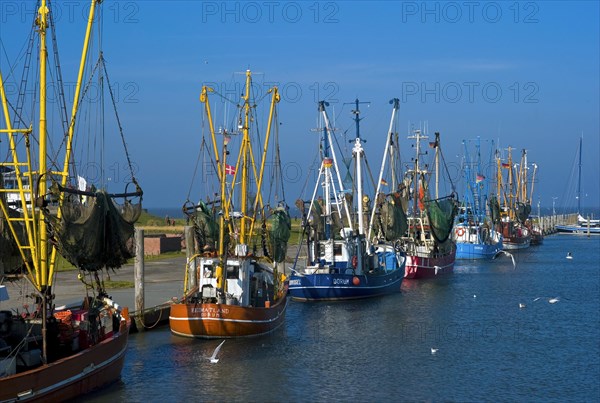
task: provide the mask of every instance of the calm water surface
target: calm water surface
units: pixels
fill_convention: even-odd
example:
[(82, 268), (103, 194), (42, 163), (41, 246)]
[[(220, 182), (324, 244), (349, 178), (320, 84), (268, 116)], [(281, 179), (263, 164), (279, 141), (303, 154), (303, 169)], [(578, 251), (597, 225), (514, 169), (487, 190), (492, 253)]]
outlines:
[[(108, 400), (133, 402), (170, 401), (471, 401), (600, 401), (600, 237), (585, 238), (566, 235), (554, 235), (546, 238), (544, 244), (515, 253), (516, 270), (506, 256), (488, 262), (458, 262), (453, 275), (426, 281), (404, 281), (401, 293), (380, 298), (345, 303), (289, 303), (285, 326), (269, 336), (244, 340), (227, 340), (219, 355), (220, 361), (213, 365), (206, 359), (221, 340), (191, 340), (171, 335), (167, 328), (131, 336), (121, 382), (101, 392), (86, 397), (84, 401), (103, 402)], [(560, 297), (558, 304), (547, 303), (551, 297)], [(564, 258), (570, 250), (575, 259)], [(436, 354), (431, 354), (431, 347), (439, 349)]]

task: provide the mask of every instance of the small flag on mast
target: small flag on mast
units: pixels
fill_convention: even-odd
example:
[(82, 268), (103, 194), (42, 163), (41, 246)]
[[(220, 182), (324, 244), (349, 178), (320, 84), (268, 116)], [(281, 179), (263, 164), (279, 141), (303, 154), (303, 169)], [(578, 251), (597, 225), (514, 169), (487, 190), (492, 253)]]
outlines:
[(232, 165), (225, 164), (225, 173), (228, 175), (234, 175), (236, 171), (236, 167)]
[(510, 168), (510, 164), (508, 163), (502, 163), (502, 167), (505, 168)]
[(481, 174), (477, 174), (476, 177), (476, 183), (479, 183), (483, 181), (484, 179), (485, 181), (485, 176)]
[(388, 184), (388, 182), (384, 179), (382, 178), (380, 183), (382, 184), (380, 185), (387, 186)]

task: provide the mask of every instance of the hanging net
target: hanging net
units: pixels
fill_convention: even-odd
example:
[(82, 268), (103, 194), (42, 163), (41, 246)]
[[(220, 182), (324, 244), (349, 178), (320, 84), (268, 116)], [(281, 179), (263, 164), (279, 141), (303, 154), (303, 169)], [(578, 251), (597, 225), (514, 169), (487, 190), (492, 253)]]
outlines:
[(431, 228), (431, 232), (434, 237), (439, 243), (443, 243), (448, 239), (453, 227), (454, 218), (458, 210), (457, 208), (456, 201), (453, 196), (450, 196), (439, 199), (433, 200), (425, 200), (424, 202), (426, 209), (429, 222)]
[(397, 193), (392, 193), (394, 194), (387, 195), (381, 206), (379, 220), (380, 218), (380, 224), (381, 231), (384, 235), (387, 241), (393, 241), (398, 239), (404, 235), (408, 228), (407, 218), (402, 206), (401, 194)]
[(211, 210), (201, 201), (192, 212), (188, 211), (185, 211), (189, 218), (192, 220), (193, 224), (196, 241), (200, 249), (205, 252), (214, 251), (216, 248), (219, 237), (219, 229), (218, 224)]
[(94, 193), (85, 191), (85, 197), (80, 197), (82, 193), (74, 193), (68, 194), (61, 208), (62, 218), (53, 217), (54, 239), (59, 253), (72, 264), (81, 270), (90, 271), (97, 271), (104, 268), (113, 269), (121, 267), (126, 261), (134, 256), (134, 225), (141, 213), (141, 202), (133, 204), (127, 200), (123, 205), (117, 205), (105, 191), (98, 191)]
[(280, 206), (273, 210), (273, 212), (269, 220), (269, 224), (270, 254), (275, 262), (281, 262), (285, 260), (287, 249), (287, 243), (290, 237), (291, 231), (291, 219), (286, 207)]
[(496, 196), (491, 196), (489, 202), (490, 213), (491, 219), (493, 223), (499, 223), (501, 219), (500, 210), (500, 206), (498, 200)]
[(515, 212), (516, 216), (519, 222), (524, 223), (528, 218), (531, 211), (531, 205), (520, 202), (516, 202)]

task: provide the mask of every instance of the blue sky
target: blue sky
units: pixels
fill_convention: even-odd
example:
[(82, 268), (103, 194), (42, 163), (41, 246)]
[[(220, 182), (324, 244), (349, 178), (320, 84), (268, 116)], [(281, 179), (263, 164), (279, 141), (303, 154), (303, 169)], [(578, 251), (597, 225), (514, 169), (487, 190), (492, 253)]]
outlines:
[[(203, 83), (215, 83), (225, 90), (231, 89), (235, 71), (254, 70), (259, 84), (278, 82), (282, 96), (279, 112), (283, 161), (304, 167), (313, 161), (317, 140), (310, 130), (316, 122), (316, 100), (328, 100), (338, 128), (351, 128), (350, 106), (344, 104), (358, 98), (371, 104), (363, 113), (362, 131), (371, 165), (378, 166), (391, 111), (388, 101), (395, 96), (401, 100), (399, 127), (402, 148), (409, 157), (408, 125), (427, 122), (430, 134), (439, 130), (447, 162), (459, 163), (463, 151), (461, 141), (479, 136), (517, 150), (513, 156), (518, 159), (521, 148), (527, 149), (529, 162), (539, 165), (533, 203), (551, 207), (554, 196), (557, 207), (576, 204), (573, 195), (566, 194), (580, 135), (584, 136), (584, 206), (600, 207), (600, 121), (599, 2), (341, 2), (288, 2), (108, 1), (104, 2), (103, 46), (112, 80), (119, 88), (119, 111), (133, 159), (137, 165), (147, 207), (179, 207), (186, 199), (200, 144), (202, 104), (197, 100)], [(64, 74), (74, 81), (87, 1), (76, 1), (61, 5), (59, 40)], [(5, 53), (11, 58), (23, 42), (16, 44), (13, 38), (22, 38), (30, 25), (31, 2), (1, 1), (0, 36), (3, 47), (0, 68), (6, 69)], [(287, 182), (286, 192), (290, 205), (300, 195), (307, 171)]]

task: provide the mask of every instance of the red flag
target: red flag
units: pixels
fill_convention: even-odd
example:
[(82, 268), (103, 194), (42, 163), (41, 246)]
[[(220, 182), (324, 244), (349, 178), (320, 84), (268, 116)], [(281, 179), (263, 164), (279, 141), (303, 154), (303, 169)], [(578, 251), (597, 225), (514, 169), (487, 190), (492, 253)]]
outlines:
[(510, 164), (508, 163), (502, 163), (502, 167), (505, 168), (510, 168)]
[(485, 178), (485, 176), (480, 174), (477, 174), (476, 177), (476, 183), (478, 183), (482, 182)]
[(232, 165), (225, 164), (225, 173), (228, 175), (234, 175), (236, 171), (236, 167)]

